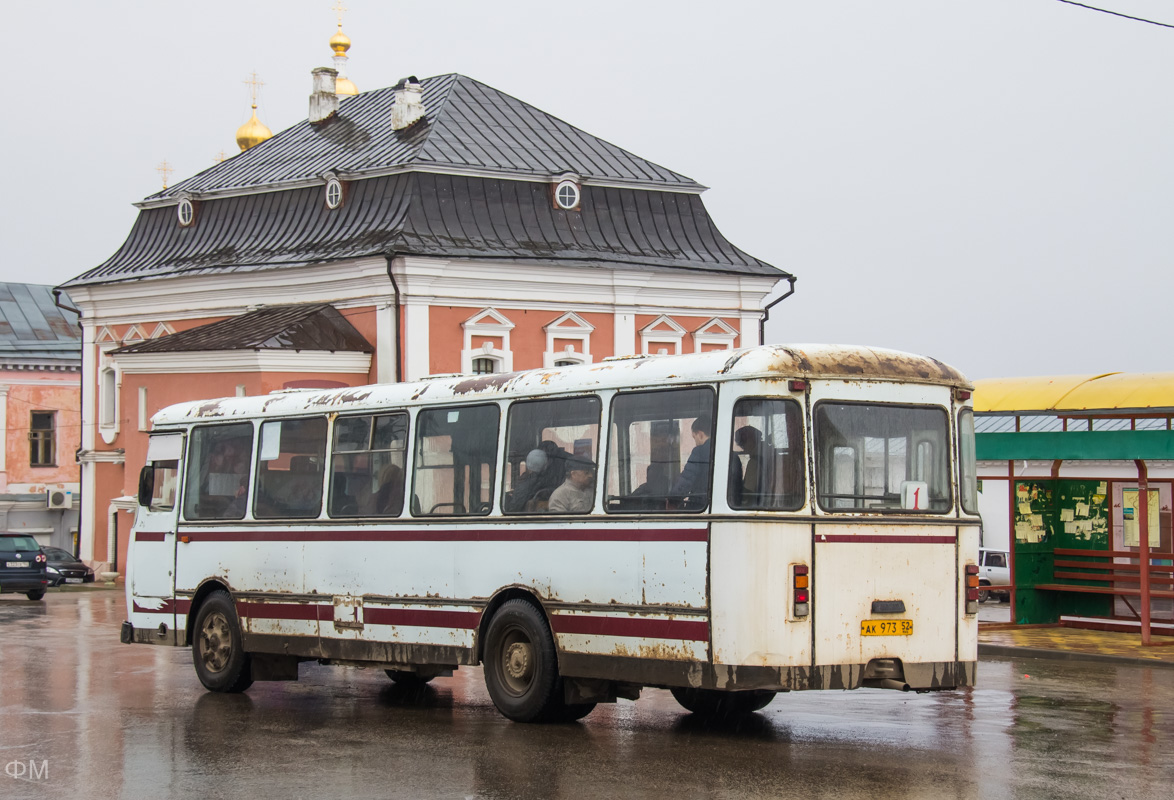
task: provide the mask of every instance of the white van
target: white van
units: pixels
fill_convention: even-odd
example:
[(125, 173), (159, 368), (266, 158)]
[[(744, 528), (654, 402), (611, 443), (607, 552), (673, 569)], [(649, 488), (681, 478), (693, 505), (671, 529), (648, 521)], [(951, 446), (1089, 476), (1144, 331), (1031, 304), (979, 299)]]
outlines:
[(979, 602), (986, 602), (991, 595), (999, 595), (1001, 599), (1010, 600), (1010, 590), (1000, 591), (989, 587), (1010, 587), (1009, 551), (984, 548), (979, 548), (979, 555), (980, 583)]

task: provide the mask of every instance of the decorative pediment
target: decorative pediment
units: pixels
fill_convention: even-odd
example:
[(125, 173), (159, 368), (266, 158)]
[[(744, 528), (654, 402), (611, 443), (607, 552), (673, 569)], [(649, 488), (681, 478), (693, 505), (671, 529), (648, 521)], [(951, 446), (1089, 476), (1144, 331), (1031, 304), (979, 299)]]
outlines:
[(98, 344), (109, 343), (118, 343), (120, 340), (114, 330), (107, 326), (102, 326), (98, 331), (94, 341)]
[(139, 327), (138, 325), (132, 325), (122, 338), (122, 342), (127, 343), (143, 341), (147, 338)]
[(694, 331), (694, 336), (724, 337), (728, 336), (737, 337), (738, 331), (719, 318), (715, 317), (706, 322)]
[(168, 324), (164, 322), (160, 322), (153, 330), (150, 336), (151, 339), (155, 339), (175, 333), (175, 330)]
[(640, 330), (641, 334), (646, 336), (651, 335), (666, 335), (674, 337), (683, 336), (686, 332), (684, 328), (667, 315), (661, 315)]
[(491, 308), (484, 308), (462, 323), (463, 327), (467, 330), (511, 330), (516, 326), (511, 321), (495, 309)]
[(566, 313), (544, 326), (544, 330), (550, 333), (557, 335), (569, 333), (575, 333), (580, 334), (593, 332), (596, 328), (583, 319), (576, 313), (572, 311)]

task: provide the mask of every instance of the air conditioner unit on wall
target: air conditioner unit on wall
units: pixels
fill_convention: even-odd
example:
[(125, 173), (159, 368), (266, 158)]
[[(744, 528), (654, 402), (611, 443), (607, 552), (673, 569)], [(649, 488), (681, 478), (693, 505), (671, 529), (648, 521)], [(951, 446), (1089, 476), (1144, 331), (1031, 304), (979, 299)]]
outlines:
[(72, 492), (58, 489), (51, 489), (46, 492), (46, 507), (49, 509), (67, 509), (72, 508)]

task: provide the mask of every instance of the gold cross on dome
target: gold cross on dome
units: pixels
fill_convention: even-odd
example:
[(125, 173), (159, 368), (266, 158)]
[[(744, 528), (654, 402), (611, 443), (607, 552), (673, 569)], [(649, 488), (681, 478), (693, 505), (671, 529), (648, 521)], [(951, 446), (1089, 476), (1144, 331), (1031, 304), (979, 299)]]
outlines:
[(161, 175), (163, 183), (163, 189), (167, 189), (169, 177), (175, 171), (166, 159), (165, 159), (155, 167), (156, 171)]
[(218, 164), (223, 162), (227, 156), (222, 148), (217, 154), (215, 158), (214, 157), (214, 162)]
[(335, 13), (339, 29), (341, 30), (342, 20), (343, 16), (347, 9), (341, 0), (335, 0), (331, 8)]
[(251, 77), (243, 82), (246, 85), (250, 87), (251, 99), (253, 107), (256, 107), (257, 99), (260, 88), (265, 85), (258, 77), (255, 71), (251, 73)]

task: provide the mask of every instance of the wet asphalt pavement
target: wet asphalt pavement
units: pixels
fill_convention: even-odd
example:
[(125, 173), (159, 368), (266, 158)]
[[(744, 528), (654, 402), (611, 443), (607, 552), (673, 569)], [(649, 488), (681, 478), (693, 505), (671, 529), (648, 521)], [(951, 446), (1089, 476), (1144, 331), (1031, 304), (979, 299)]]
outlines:
[(0, 797), (98, 797), (465, 798), (691, 797), (876, 798), (1170, 798), (1174, 792), (1174, 672), (1149, 668), (1021, 659), (982, 660), (979, 689), (923, 695), (877, 690), (781, 694), (769, 707), (733, 726), (708, 725), (681, 710), (665, 691), (647, 690), (639, 701), (601, 707), (579, 723), (552, 726), (518, 725), (502, 718), (488, 700), (479, 669), (465, 669), (420, 691), (395, 688), (381, 671), (303, 665), (299, 683), (257, 683), (245, 695), (206, 694), (195, 677), (189, 650), (118, 643), (119, 623), (125, 618), (122, 591), (50, 593), (41, 604), (10, 595), (0, 596)]

